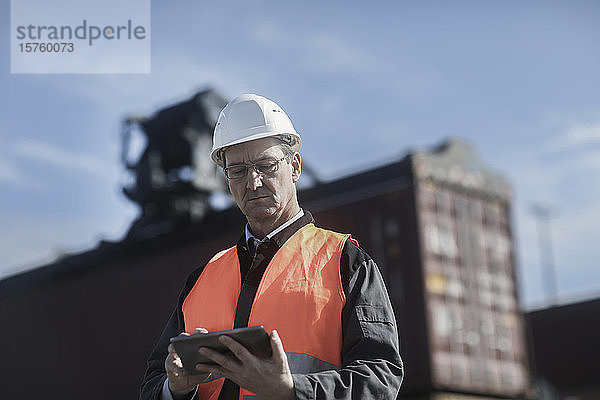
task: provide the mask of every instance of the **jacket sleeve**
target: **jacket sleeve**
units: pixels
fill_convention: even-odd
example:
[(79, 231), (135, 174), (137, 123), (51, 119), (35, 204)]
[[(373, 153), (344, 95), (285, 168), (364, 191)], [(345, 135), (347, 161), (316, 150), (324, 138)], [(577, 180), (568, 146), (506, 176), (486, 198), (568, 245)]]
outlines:
[[(168, 347), (170, 343), (170, 338), (178, 335), (185, 330), (185, 323), (182, 308), (183, 302), (199, 276), (203, 267), (193, 272), (188, 278), (184, 288), (180, 295), (177, 306), (171, 315), (156, 344), (148, 359), (145, 374), (141, 384), (140, 393), (140, 400), (162, 400), (161, 393), (167, 376), (164, 365), (168, 352)], [(198, 398), (195, 394), (193, 398)]]
[(145, 374), (141, 385), (140, 400), (160, 400), (163, 385), (167, 377), (164, 366), (165, 360), (168, 354), (168, 347), (170, 338), (177, 335), (183, 331), (177, 310), (175, 310), (171, 315), (160, 337), (148, 359)]
[(342, 254), (341, 265), (342, 280), (346, 297), (346, 303), (342, 312), (342, 328), (343, 336), (341, 369), (308, 374), (294, 374), (293, 377), (297, 399), (396, 399), (403, 377), (403, 365), (399, 353), (399, 343), (395, 317), (383, 279), (374, 261), (361, 249), (351, 241), (346, 241)]

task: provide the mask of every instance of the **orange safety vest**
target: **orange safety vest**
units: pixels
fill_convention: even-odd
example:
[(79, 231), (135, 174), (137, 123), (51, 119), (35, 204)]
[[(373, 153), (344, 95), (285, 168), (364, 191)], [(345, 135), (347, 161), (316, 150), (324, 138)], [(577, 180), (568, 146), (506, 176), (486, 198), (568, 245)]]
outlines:
[[(340, 272), (341, 253), (345, 242), (350, 236), (315, 227), (314, 224), (307, 224), (294, 233), (277, 252), (267, 267), (258, 288), (250, 313), (248, 326), (263, 325), (268, 333), (276, 328), (282, 341), (292, 373), (308, 373), (341, 368), (342, 340), (341, 314), (346, 300), (342, 286)], [(207, 264), (182, 305), (186, 331), (190, 333), (197, 327), (205, 327), (209, 332), (233, 329), (238, 297), (241, 289), (240, 267), (236, 246), (216, 254)], [(200, 399), (217, 400), (224, 381), (223, 377), (198, 385)], [(240, 399), (255, 394), (242, 388), (240, 392)]]

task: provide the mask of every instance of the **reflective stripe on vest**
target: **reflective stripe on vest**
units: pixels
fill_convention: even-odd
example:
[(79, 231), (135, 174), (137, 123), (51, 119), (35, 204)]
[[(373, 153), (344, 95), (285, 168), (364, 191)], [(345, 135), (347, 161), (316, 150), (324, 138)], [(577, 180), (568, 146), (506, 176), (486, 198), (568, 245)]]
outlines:
[[(311, 224), (307, 224), (294, 233), (277, 252), (267, 267), (261, 280), (251, 309), (248, 326), (263, 325), (268, 333), (277, 328), (285, 350), (292, 373), (307, 373), (340, 368), (342, 347), (341, 313), (345, 302), (340, 273), (340, 263), (343, 246), (349, 236), (318, 228)], [(241, 287), (240, 268), (236, 246), (216, 254), (208, 263), (182, 305), (186, 331), (190, 333), (197, 327), (205, 327), (209, 332), (233, 328), (237, 301)], [(221, 378), (199, 385), (200, 399), (217, 399), (225, 379)], [(240, 399), (253, 395), (243, 388), (240, 392)]]

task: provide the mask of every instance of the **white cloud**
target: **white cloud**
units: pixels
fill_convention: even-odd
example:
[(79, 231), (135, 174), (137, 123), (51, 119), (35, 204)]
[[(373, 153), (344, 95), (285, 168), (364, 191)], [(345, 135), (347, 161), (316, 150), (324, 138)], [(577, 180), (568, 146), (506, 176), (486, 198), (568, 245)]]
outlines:
[(600, 142), (600, 122), (595, 124), (586, 124), (573, 126), (566, 134), (567, 138), (575, 145), (586, 144), (596, 142)]
[(327, 32), (291, 33), (272, 24), (262, 22), (251, 28), (251, 36), (257, 43), (278, 51), (283, 57), (290, 57), (290, 65), (297, 64), (306, 70), (325, 73), (354, 71), (359, 70), (375, 70), (378, 66), (374, 57), (351, 45), (338, 36)]
[(73, 171), (80, 171), (103, 177), (106, 175), (106, 168), (103, 162), (94, 156), (89, 154), (67, 150), (53, 144), (29, 139), (17, 143), (15, 150), (17, 155), (55, 166)]
[(326, 72), (344, 71), (356, 69), (371, 70), (375, 68), (376, 64), (373, 57), (350, 45), (338, 37), (327, 33), (320, 33), (308, 35), (299, 42), (295, 42), (297, 46), (304, 50), (304, 55), (303, 66), (307, 69), (313, 69)]
[(29, 189), (37, 187), (40, 183), (30, 176), (25, 173), (16, 163), (0, 158), (0, 184), (12, 187), (12, 188)]
[(581, 157), (581, 163), (587, 165), (600, 171), (600, 150), (595, 150), (597, 151), (591, 152)]
[(19, 181), (21, 175), (19, 171), (15, 166), (0, 158), (0, 183), (13, 183)]
[(580, 148), (582, 147), (596, 144), (600, 144), (600, 122), (586, 122), (582, 123), (571, 124), (565, 131), (551, 139), (548, 146), (548, 150), (564, 150), (572, 148)]

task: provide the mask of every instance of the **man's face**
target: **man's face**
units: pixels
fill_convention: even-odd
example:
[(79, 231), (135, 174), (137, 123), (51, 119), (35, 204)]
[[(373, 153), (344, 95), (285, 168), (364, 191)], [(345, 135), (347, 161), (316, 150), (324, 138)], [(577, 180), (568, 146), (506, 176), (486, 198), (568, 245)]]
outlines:
[[(272, 174), (260, 174), (253, 168), (249, 168), (246, 176), (238, 179), (228, 179), (228, 185), (236, 203), (248, 220), (263, 223), (280, 218), (285, 213), (289, 213), (296, 205), (296, 189), (295, 185), (300, 175), (300, 156), (296, 153), (291, 160), (288, 158), (279, 162), (277, 171)], [(282, 158), (285, 153), (275, 138), (264, 138), (232, 146), (225, 151), (226, 167), (241, 164), (273, 162)]]

